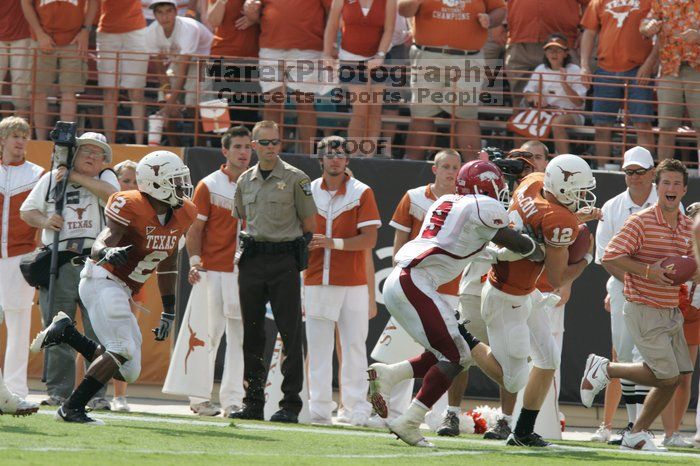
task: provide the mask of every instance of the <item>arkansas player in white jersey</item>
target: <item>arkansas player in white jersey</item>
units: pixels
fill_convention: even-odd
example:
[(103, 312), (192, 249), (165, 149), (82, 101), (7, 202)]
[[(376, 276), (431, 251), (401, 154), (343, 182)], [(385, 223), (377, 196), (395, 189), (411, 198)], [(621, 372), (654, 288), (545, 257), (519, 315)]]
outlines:
[(38, 334), (29, 349), (34, 352), (53, 345), (66, 343), (92, 363), (81, 383), (57, 411), (55, 419), (67, 422), (99, 425), (103, 422), (89, 417), (85, 413), (85, 404), (113, 377), (131, 383), (137, 379), (141, 368), (141, 333), (130, 307), (131, 294), (138, 291), (156, 268), (163, 305), (160, 327), (154, 330), (156, 340), (161, 341), (168, 337), (175, 314), (175, 298), (177, 249), (179, 238), (184, 235), (196, 216), (196, 208), (189, 198), (192, 192), (189, 170), (177, 155), (167, 151), (157, 151), (146, 155), (139, 163), (135, 172), (139, 191), (117, 192), (111, 196), (105, 209), (107, 225), (94, 242), (91, 255), (82, 273), (79, 288), (80, 297), (89, 313), (94, 330), (102, 346), (78, 333), (67, 314), (59, 312), (48, 327)]
[(533, 260), (543, 261), (543, 254), (535, 241), (508, 228), (508, 217), (503, 203), (507, 204), (508, 190), (500, 170), (490, 162), (478, 160), (464, 164), (457, 178), (457, 194), (442, 196), (429, 209), (418, 237), (404, 245), (395, 257), (397, 265), (386, 280), (383, 291), (386, 307), (396, 320), (426, 351), (417, 357), (391, 365), (376, 363), (369, 367), (370, 398), (377, 413), (383, 418), (387, 417), (386, 397), (394, 385), (403, 380), (420, 377), (424, 379), (422, 387), (406, 412), (388, 424), (391, 431), (408, 444), (418, 446), (433, 446), (420, 435), (419, 427), (429, 409), (446, 392), (455, 376), (471, 363), (472, 357), (486, 374), (500, 384), (502, 380), (502, 370), (487, 346), (476, 339), (458, 322), (455, 311), (437, 291), (437, 287), (451, 280), (492, 241)]

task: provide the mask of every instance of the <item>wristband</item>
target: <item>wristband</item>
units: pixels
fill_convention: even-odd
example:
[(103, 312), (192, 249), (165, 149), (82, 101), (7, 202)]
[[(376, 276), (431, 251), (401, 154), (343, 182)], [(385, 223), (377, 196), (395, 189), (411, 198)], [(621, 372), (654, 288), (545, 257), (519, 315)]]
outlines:
[(196, 265), (201, 265), (201, 257), (198, 255), (193, 255), (189, 257), (189, 263), (190, 267), (192, 267)]
[(342, 250), (344, 249), (344, 241), (345, 240), (341, 239), (334, 238), (333, 240), (332, 238), (333, 248), (333, 249)]
[(647, 264), (646, 266), (644, 278), (647, 279), (648, 279), (648, 277), (650, 269), (650, 264)]
[(587, 253), (584, 257), (583, 259), (587, 262), (587, 265), (590, 265), (593, 261), (593, 256), (589, 253)]

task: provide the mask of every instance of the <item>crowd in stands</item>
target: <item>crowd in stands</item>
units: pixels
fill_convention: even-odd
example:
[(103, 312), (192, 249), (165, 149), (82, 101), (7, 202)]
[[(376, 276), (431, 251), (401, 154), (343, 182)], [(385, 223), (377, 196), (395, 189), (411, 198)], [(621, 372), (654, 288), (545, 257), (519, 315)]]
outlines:
[[(623, 127), (622, 147), (637, 142), (662, 159), (675, 156), (678, 130), (692, 136), (700, 123), (700, 3), (688, 1), (636, 0), (316, 0), (6, 0), (0, 6), (0, 73), (5, 81), (3, 111), (31, 117), (37, 139), (46, 139), (54, 119), (77, 121), (82, 100), (98, 103), (81, 125), (105, 133), (110, 142), (156, 143), (185, 144), (181, 134), (201, 132), (200, 104), (226, 97), (231, 121), (251, 124), (262, 117), (295, 129), (296, 152), (312, 153), (314, 138), (339, 133), (352, 139), (394, 138), (396, 157), (424, 160), (432, 148), (448, 146), (460, 150), (466, 159), (475, 158), (484, 138), (514, 139), (502, 145), (518, 144), (518, 138), (548, 140), (556, 153), (588, 153), (600, 167), (621, 150), (613, 147)], [(498, 115), (512, 120), (498, 132), (483, 124), (495, 106), (514, 109)], [(577, 143), (578, 128), (593, 124), (596, 138), (591, 147)], [(397, 140), (397, 121), (407, 125)], [(156, 117), (163, 129), (146, 126)], [(503, 78), (494, 85), (493, 69)], [(58, 111), (51, 106), (55, 95)]]

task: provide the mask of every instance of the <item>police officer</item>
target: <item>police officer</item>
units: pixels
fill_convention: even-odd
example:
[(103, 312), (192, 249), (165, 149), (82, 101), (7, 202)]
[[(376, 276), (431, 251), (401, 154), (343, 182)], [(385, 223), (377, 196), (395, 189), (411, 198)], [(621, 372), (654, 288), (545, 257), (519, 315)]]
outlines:
[(265, 344), (265, 321), (266, 303), (270, 301), (274, 318), (282, 339), (286, 356), (281, 367), (284, 378), (282, 385), (283, 396), (279, 410), (269, 419), (274, 422), (296, 423), (303, 403), (299, 395), (303, 382), (302, 328), (300, 296), (300, 271), (306, 268), (308, 245), (316, 226), (316, 210), (308, 175), (279, 159), (281, 143), (278, 125), (274, 121), (257, 122), (252, 132), (252, 146), (258, 156), (259, 162), (239, 177), (234, 198), (234, 216), (247, 222), (245, 229), (241, 234), (241, 244), (238, 253), (240, 300), (244, 329), (243, 347), (244, 355), (244, 375), (247, 385), (243, 409), (229, 414), (231, 418), (262, 420), (264, 411), (264, 389), (267, 373), (263, 359)]

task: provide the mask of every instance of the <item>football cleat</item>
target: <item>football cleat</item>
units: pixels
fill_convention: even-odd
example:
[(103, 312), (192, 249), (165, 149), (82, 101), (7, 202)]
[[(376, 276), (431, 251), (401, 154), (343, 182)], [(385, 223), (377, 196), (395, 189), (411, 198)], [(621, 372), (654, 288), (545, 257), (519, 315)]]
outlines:
[(605, 426), (603, 422), (596, 431), (591, 438), (591, 442), (599, 442), (604, 443), (609, 441), (612, 434), (611, 430)]
[(89, 417), (83, 408), (75, 408), (77, 409), (66, 408), (62, 405), (60, 406), (55, 415), (55, 419), (58, 421), (83, 424), (94, 426), (100, 426), (105, 425), (103, 421)]
[(203, 402), (194, 404), (190, 403), (190, 408), (192, 412), (200, 416), (216, 416), (220, 414), (221, 410), (215, 405), (209, 401), (205, 401)]
[(30, 346), (30, 352), (37, 353), (45, 348), (57, 345), (63, 343), (63, 337), (66, 327), (73, 325), (73, 321), (68, 315), (61, 311), (53, 318), (51, 323), (35, 337)]
[(628, 432), (623, 435), (620, 447), (621, 450), (630, 450), (653, 451), (661, 452), (668, 451), (667, 448), (661, 447), (657, 447), (653, 439), (653, 435), (647, 431), (641, 431), (636, 433)]
[(397, 438), (412, 446), (428, 448), (434, 447), (433, 444), (424, 438), (420, 431), (420, 426), (424, 419), (427, 409), (412, 403), (406, 411), (406, 412), (394, 420), (387, 424), (391, 433), (395, 434)]
[(447, 436), (454, 437), (459, 436), (460, 432), (459, 425), (459, 419), (456, 413), (451, 411), (447, 411), (440, 426), (436, 429), (436, 433), (440, 436)]
[(538, 448), (548, 447), (552, 445), (551, 443), (546, 441), (539, 435), (535, 433), (531, 433), (526, 436), (520, 437), (513, 432), (507, 437), (506, 445), (511, 446), (540, 447)]
[(665, 436), (663, 442), (662, 440), (662, 445), (665, 447), (690, 448), (694, 448), (694, 444), (684, 439), (680, 433), (681, 432), (675, 432), (670, 436)]
[(124, 397), (114, 397), (112, 401), (112, 410), (116, 412), (130, 412), (130, 407), (127, 400), (127, 397), (123, 396)]
[(596, 395), (608, 385), (610, 379), (607, 374), (607, 368), (610, 361), (606, 358), (594, 354), (590, 354), (587, 359), (580, 387), (580, 394), (582, 403), (585, 407), (590, 408)]
[(0, 396), (0, 415), (5, 414), (16, 416), (27, 416), (37, 412), (39, 409), (39, 404), (29, 401), (23, 399), (17, 395), (8, 391), (4, 396)]
[(511, 428), (509, 422), (505, 418), (501, 417), (497, 421), (496, 425), (488, 429), (484, 434), (483, 438), (489, 440), (507, 440), (512, 433)]
[(618, 431), (617, 433), (618, 437), (608, 440), (608, 445), (614, 445), (618, 446), (622, 444), (622, 439), (626, 433), (630, 433), (631, 432), (633, 427), (633, 423), (628, 423), (628, 424), (625, 428)]
[(368, 375), (369, 385), (370, 401), (375, 411), (381, 418), (388, 418), (388, 406), (387, 401), (394, 385), (403, 380), (395, 369), (395, 365), (390, 365), (379, 363), (375, 363), (371, 365), (367, 371)]
[(92, 399), (88, 402), (87, 407), (91, 411), (111, 411), (111, 405), (108, 400), (102, 397), (98, 397)]

